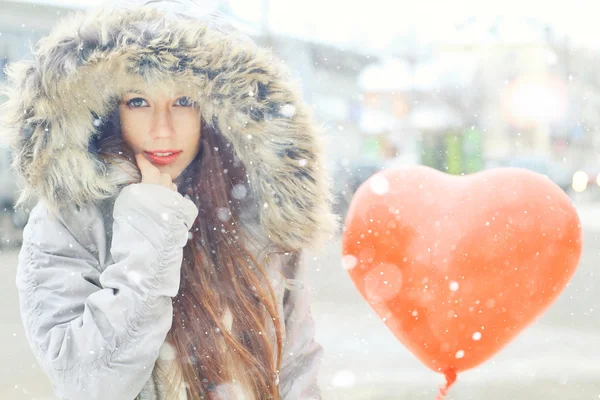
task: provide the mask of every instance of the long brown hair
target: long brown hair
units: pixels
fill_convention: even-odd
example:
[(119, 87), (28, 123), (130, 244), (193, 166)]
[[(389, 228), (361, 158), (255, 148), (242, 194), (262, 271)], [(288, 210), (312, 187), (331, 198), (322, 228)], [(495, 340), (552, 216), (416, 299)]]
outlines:
[[(175, 347), (182, 382), (174, 382), (174, 389), (184, 383), (189, 399), (217, 399), (219, 387), (237, 382), (253, 395), (254, 399), (279, 399), (278, 378), (282, 354), (281, 328), (274, 291), (256, 253), (250, 250), (250, 244), (258, 244), (240, 221), (242, 210), (252, 211), (252, 204), (245, 169), (237, 158), (233, 147), (220, 133), (217, 128), (203, 122), (199, 155), (178, 180), (178, 190), (192, 199), (200, 212), (190, 232), (190, 239), (184, 249), (180, 289), (173, 301), (174, 312), (172, 327), (166, 339)], [(101, 126), (98, 138), (95, 142), (96, 150), (108, 164), (122, 163), (124, 158), (132, 160), (131, 154), (120, 140), (118, 110)], [(271, 335), (266, 333), (274, 329), (277, 344), (274, 349)], [(226, 318), (234, 321), (227, 327)]]

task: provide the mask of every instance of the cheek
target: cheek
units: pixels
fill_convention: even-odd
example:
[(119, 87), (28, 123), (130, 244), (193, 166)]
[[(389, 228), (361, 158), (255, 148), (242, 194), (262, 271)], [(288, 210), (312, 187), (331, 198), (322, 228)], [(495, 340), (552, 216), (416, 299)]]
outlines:
[(149, 130), (148, 124), (149, 120), (147, 116), (142, 115), (141, 110), (134, 110), (122, 109), (120, 112), (121, 132), (123, 139), (134, 151), (143, 148), (143, 144), (147, 139), (147, 133)]
[(178, 120), (176, 129), (183, 143), (186, 147), (191, 148), (197, 148), (200, 141), (201, 131), (201, 126), (200, 117), (196, 114), (182, 115)]

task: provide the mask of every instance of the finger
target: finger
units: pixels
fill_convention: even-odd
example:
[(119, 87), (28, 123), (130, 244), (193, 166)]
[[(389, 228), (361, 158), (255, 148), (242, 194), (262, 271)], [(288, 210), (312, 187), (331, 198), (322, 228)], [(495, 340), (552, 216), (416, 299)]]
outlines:
[(172, 190), (176, 192), (178, 191), (177, 185), (174, 183), (172, 183), (171, 186)]
[(157, 167), (156, 167), (148, 160), (147, 160), (143, 154), (139, 153), (140, 154), (136, 154), (136, 160), (138, 164), (138, 167), (145, 172), (150, 172), (159, 171)]
[(173, 183), (170, 175), (165, 173), (162, 173), (160, 176), (159, 183), (164, 186), (169, 187), (173, 184), (171, 183)]
[(142, 177), (146, 176), (147, 177), (154, 175), (160, 171), (146, 159), (143, 155), (143, 154), (140, 153), (135, 155), (137, 163), (141, 173), (142, 173)]

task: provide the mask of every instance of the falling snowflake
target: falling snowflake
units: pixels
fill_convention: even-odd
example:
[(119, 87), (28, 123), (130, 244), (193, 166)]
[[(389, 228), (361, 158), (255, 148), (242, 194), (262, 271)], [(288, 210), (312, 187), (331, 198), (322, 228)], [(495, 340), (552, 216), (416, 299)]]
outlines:
[(385, 263), (372, 269), (365, 277), (365, 291), (368, 298), (375, 302), (383, 302), (388, 301), (397, 296), (401, 289), (403, 284), (403, 276), (401, 270), (393, 264), (389, 263)]
[(389, 182), (386, 177), (385, 177), (381, 175), (374, 175), (369, 181), (370, 187), (373, 192), (378, 195), (385, 195), (389, 190)]
[(351, 270), (356, 267), (358, 261), (356, 257), (352, 255), (348, 254), (348, 255), (343, 256), (342, 262), (343, 268), (347, 270)]
[(238, 184), (233, 187), (232, 192), (233, 193), (231, 193), (234, 198), (239, 200), (245, 198), (247, 194), (247, 190), (244, 184)]
[(341, 370), (336, 373), (332, 380), (332, 386), (337, 387), (343, 388), (342, 387), (348, 388), (354, 386), (356, 382), (356, 375), (352, 371), (346, 370)]
[(280, 110), (280, 114), (285, 117), (290, 119), (294, 117), (296, 113), (296, 107), (292, 104), (285, 104)]
[(142, 280), (142, 277), (140, 273), (135, 271), (132, 271), (128, 273), (130, 281), (137, 285), (140, 285)]
[(229, 209), (225, 207), (219, 207), (216, 212), (218, 219), (222, 222), (226, 222), (230, 220), (231, 218), (231, 213)]

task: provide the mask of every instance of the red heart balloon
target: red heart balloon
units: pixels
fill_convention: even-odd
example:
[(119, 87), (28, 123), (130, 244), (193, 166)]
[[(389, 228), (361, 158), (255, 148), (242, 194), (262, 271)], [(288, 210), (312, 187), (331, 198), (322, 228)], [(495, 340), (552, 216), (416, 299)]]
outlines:
[(385, 170), (373, 176), (358, 189), (349, 208), (343, 236), (343, 263), (358, 290), (398, 339), (431, 370), (450, 374), (473, 368), (494, 355), (546, 309), (557, 298), (572, 276), (580, 259), (582, 243), (580, 222), (569, 197), (545, 176), (521, 169), (497, 169), (466, 176), (452, 176), (427, 167)]

